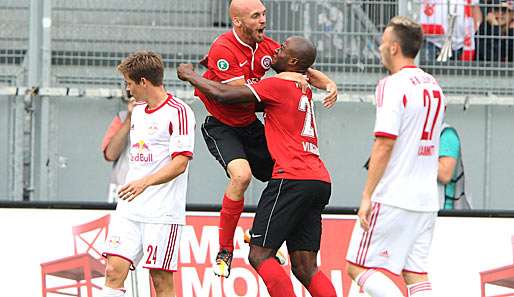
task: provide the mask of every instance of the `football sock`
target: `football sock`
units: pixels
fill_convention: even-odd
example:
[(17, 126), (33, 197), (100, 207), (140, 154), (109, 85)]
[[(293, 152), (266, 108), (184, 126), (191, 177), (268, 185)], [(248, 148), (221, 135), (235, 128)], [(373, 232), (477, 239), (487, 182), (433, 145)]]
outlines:
[(409, 285), (407, 286), (409, 294), (409, 297), (431, 297), (432, 295), (432, 290), (430, 281), (422, 281), (424, 282), (419, 282), (415, 284)]
[(400, 290), (393, 281), (384, 274), (377, 270), (373, 269), (369, 269), (359, 274), (356, 280), (359, 286), (368, 294), (372, 297), (402, 297), (404, 296)]
[(125, 296), (125, 288), (117, 288), (117, 289), (104, 286), (100, 294), (101, 297), (121, 297)]
[(236, 227), (239, 219), (244, 207), (244, 198), (239, 201), (232, 200), (225, 194), (223, 198), (222, 207), (220, 212), (219, 231), (219, 241), (220, 249), (226, 249), (232, 252), (234, 248), (233, 239)]
[(268, 258), (262, 262), (260, 266), (257, 268), (257, 272), (263, 280), (266, 286), (271, 297), (294, 297), (296, 296), (293, 289), (292, 283), (290, 278), (282, 268), (278, 262), (273, 258)]
[(335, 290), (330, 280), (326, 276), (323, 272), (319, 271), (311, 278), (311, 282), (307, 288), (312, 297), (337, 297)]

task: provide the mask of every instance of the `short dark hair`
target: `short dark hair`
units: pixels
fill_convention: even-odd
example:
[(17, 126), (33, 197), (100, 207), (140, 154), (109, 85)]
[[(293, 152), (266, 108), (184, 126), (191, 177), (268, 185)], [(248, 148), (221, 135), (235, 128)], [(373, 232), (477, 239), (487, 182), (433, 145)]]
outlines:
[(118, 71), (124, 75), (128, 76), (132, 80), (139, 84), (143, 77), (155, 86), (160, 86), (163, 84), (164, 66), (161, 56), (159, 54), (149, 51), (139, 51), (131, 54), (120, 63), (117, 67)]
[(415, 58), (419, 51), (422, 45), (423, 41), (423, 33), (421, 25), (409, 18), (402, 16), (397, 16), (392, 18), (387, 26), (392, 28), (395, 37), (399, 43), (403, 55), (410, 58)]

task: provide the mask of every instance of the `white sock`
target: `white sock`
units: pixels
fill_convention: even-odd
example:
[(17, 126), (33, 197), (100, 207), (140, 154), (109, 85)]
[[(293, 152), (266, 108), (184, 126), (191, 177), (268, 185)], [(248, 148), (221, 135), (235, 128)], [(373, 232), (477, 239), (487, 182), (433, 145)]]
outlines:
[(121, 297), (125, 296), (125, 288), (117, 288), (117, 289), (104, 286), (101, 293), (100, 294), (101, 297)]
[(357, 280), (358, 285), (368, 294), (372, 297), (402, 297), (404, 296), (400, 290), (393, 281), (384, 274), (377, 270), (373, 269), (369, 269), (358, 275)]
[(424, 282), (420, 282), (410, 285), (407, 286), (409, 294), (409, 297), (432, 297), (432, 290), (430, 281), (422, 281)]

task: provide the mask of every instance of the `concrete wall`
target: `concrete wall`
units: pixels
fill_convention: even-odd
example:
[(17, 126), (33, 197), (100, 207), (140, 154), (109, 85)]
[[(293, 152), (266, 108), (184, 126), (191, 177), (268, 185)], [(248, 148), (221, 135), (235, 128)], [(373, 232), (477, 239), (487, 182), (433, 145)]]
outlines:
[[(103, 135), (114, 114), (124, 106), (119, 99), (102, 99), (67, 97), (50, 98), (48, 156), (42, 156), (39, 152), (36, 159), (48, 173), (47, 196), (40, 196), (42, 185), (36, 185), (36, 200), (49, 201), (106, 201), (110, 164), (103, 159), (100, 147)], [(455, 126), (460, 132), (463, 144), (467, 178), (473, 194), (473, 203), (476, 208), (501, 209), (514, 209), (513, 185), (510, 174), (514, 165), (514, 159), (511, 153), (514, 143), (514, 111), (513, 107), (472, 105), (465, 112), (461, 105), (449, 105), (447, 112), (447, 121)], [(316, 113), (319, 132), (321, 154), (333, 178), (333, 193), (330, 206), (358, 206), (360, 195), (367, 173), (362, 167), (370, 152), (374, 119), (374, 106), (368, 103), (352, 103), (346, 102), (337, 104), (333, 109), (327, 110), (316, 103)], [(191, 105), (197, 118), (195, 157), (191, 165), (188, 203), (216, 204), (220, 203), (227, 179), (222, 169), (207, 151), (199, 127), (207, 113), (200, 101), (193, 101)], [(7, 184), (9, 159), (10, 131), (8, 123), (9, 105), (6, 97), (0, 97), (0, 200), (10, 196)], [(249, 205), (256, 205), (264, 184), (254, 180), (245, 198)]]

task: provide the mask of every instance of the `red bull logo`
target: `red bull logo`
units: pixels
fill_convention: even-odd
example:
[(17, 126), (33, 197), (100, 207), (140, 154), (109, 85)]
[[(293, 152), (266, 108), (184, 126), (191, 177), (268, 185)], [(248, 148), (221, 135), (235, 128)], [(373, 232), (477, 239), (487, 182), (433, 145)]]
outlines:
[(132, 145), (131, 147), (130, 156), (130, 161), (133, 162), (141, 162), (148, 163), (153, 162), (153, 156), (150, 150), (148, 145), (142, 140), (140, 140)]

